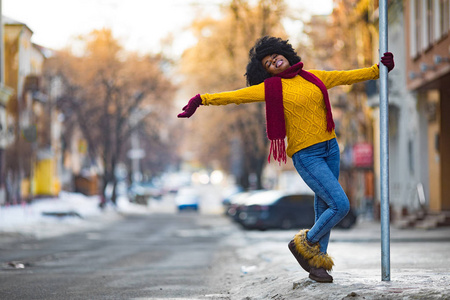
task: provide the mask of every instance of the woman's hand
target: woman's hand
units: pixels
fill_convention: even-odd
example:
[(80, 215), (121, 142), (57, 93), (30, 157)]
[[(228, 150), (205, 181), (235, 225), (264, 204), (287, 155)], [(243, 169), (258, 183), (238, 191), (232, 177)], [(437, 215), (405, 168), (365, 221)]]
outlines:
[(197, 108), (201, 105), (202, 105), (202, 100), (199, 93), (196, 96), (192, 97), (189, 101), (187, 105), (182, 108), (183, 112), (179, 114), (178, 113), (178, 118), (188, 118), (194, 114)]
[(383, 57), (381, 57), (381, 61), (387, 68), (389, 73), (392, 70), (392, 68), (393, 70), (395, 65), (393, 55), (391, 52), (388, 52), (384, 53)]

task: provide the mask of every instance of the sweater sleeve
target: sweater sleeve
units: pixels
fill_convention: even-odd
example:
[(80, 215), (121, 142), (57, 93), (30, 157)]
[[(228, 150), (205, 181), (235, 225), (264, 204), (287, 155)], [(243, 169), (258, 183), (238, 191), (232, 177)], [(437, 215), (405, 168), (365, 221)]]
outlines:
[(327, 89), (340, 85), (349, 85), (360, 82), (368, 80), (373, 80), (379, 78), (379, 68), (376, 64), (371, 67), (359, 69), (344, 71), (330, 71), (310, 70), (310, 72), (317, 76), (325, 85)]
[(203, 105), (225, 105), (233, 103), (239, 105), (239, 104), (265, 101), (264, 92), (264, 83), (256, 85), (233, 91), (224, 92), (211, 94), (202, 94), (201, 96)]

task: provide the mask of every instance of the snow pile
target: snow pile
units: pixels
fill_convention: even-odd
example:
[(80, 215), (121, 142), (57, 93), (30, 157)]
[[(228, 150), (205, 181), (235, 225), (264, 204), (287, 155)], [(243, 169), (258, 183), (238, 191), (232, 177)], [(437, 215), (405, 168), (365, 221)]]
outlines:
[(130, 203), (126, 197), (118, 197), (117, 206), (107, 205), (103, 210), (99, 206), (100, 201), (99, 196), (87, 196), (77, 193), (61, 192), (58, 197), (53, 198), (37, 199), (30, 204), (7, 206), (0, 206), (0, 233), (16, 234), (41, 238), (54, 236), (91, 228), (99, 228), (106, 225), (112, 221), (120, 219), (122, 214), (131, 213), (140, 213), (144, 214), (150, 212), (146, 206)]
[[(334, 278), (334, 283), (318, 283), (308, 278), (308, 274), (299, 265), (288, 249), (287, 242), (296, 233), (295, 231), (237, 232), (226, 239), (225, 243), (236, 250), (228, 255), (232, 258), (222, 266), (229, 289), (226, 295), (229, 299), (235, 300), (247, 299), (258, 300), (273, 299), (277, 300), (292, 299), (312, 299), (316, 300), (347, 299), (449, 299), (450, 261), (448, 257), (450, 246), (448, 238), (450, 230), (446, 228), (441, 228), (430, 231), (404, 230), (392, 229), (393, 242), (391, 246), (391, 281), (381, 281), (381, 251), (379, 241), (366, 241), (378, 231), (379, 224), (367, 225), (362, 224), (350, 230), (335, 230), (332, 234), (332, 241), (329, 246), (330, 255), (334, 257), (335, 266), (331, 274)], [(414, 241), (409, 238), (413, 233), (415, 237)]]

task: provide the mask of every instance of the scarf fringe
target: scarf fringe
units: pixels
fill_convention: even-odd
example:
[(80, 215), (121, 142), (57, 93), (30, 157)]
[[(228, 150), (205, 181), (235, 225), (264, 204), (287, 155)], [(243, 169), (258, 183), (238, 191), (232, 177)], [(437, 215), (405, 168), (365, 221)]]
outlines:
[(271, 140), (269, 153), (268, 160), (269, 164), (272, 155), (276, 162), (277, 160), (281, 166), (281, 164), (282, 160), (285, 164), (287, 161), (285, 143), (284, 139), (273, 139), (275, 140)]
[(327, 116), (326, 114), (327, 120), (327, 130), (328, 132), (332, 132), (333, 129), (335, 129), (335, 124), (332, 116), (331, 107), (327, 107)]

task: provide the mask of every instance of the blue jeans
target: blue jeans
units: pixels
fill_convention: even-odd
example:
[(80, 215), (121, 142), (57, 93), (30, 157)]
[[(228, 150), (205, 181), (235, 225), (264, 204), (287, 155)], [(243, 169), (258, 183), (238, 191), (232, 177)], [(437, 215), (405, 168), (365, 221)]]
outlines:
[(329, 241), (331, 229), (343, 219), (347, 214), (350, 208), (349, 200), (338, 181), (340, 164), (340, 153), (338, 144), (335, 138), (334, 139), (316, 144), (301, 150), (294, 154), (292, 158), (295, 167), (302, 178), (315, 194), (314, 208), (315, 212), (315, 223), (311, 229), (307, 232), (307, 240), (312, 243), (319, 242), (321, 252), (326, 253)]

